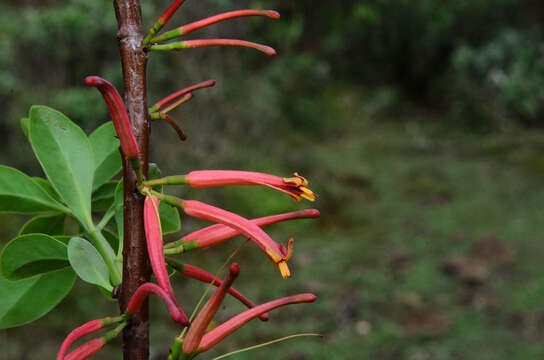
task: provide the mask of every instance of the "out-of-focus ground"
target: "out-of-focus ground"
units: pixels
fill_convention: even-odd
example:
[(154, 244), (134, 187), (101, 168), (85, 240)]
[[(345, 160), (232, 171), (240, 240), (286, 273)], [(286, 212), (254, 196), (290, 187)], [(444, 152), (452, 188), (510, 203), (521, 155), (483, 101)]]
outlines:
[[(285, 242), (292, 235), (296, 240), (291, 279), (285, 281), (254, 244), (247, 244), (236, 257), (243, 270), (235, 286), (258, 303), (304, 291), (318, 294), (317, 303), (287, 307), (272, 312), (270, 323), (252, 322), (202, 358), (207, 360), (222, 353), (298, 332), (320, 332), (325, 339), (302, 338), (232, 357), (236, 359), (409, 359), (541, 359), (544, 355), (544, 281), (542, 222), (544, 214), (544, 134), (542, 130), (542, 81), (544, 77), (544, 45), (536, 15), (542, 9), (539, 1), (410, 2), (360, 1), (316, 4), (311, 1), (215, 1), (188, 2), (171, 22), (180, 24), (222, 11), (248, 7), (279, 9), (284, 17), (277, 23), (263, 19), (237, 20), (196, 34), (205, 38), (224, 35), (269, 43), (279, 50), (275, 59), (243, 49), (197, 50), (172, 54), (150, 54), (150, 102), (180, 87), (210, 78), (219, 80), (215, 88), (198, 92), (194, 100), (173, 113), (190, 138), (183, 144), (164, 123), (152, 124), (152, 158), (166, 174), (180, 174), (195, 169), (239, 169), (271, 172), (285, 177), (296, 170), (310, 180), (309, 187), (320, 196), (315, 203), (293, 203), (289, 197), (265, 188), (239, 187), (205, 190), (172, 189), (172, 193), (209, 202), (250, 218), (310, 207), (320, 209), (322, 218), (268, 226), (272, 238)], [(17, 122), (33, 103), (59, 108), (89, 132), (108, 117), (97, 91), (82, 87), (82, 79), (89, 74), (101, 75), (120, 86), (121, 82), (111, 1), (10, 1), (0, 4), (0, 101), (4, 110), (0, 163), (15, 166), (34, 176), (41, 173)], [(88, 320), (115, 314), (117, 305), (106, 300), (98, 291), (78, 280), (72, 293), (54, 311), (29, 325), (0, 331), (0, 360), (53, 358), (66, 332)], [(152, 299), (152, 358), (162, 360), (176, 332), (160, 302)], [(179, 256), (180, 260), (214, 271), (244, 239), (236, 238), (216, 248)], [(176, 295), (189, 313), (206, 286), (175, 277)], [(9, 241), (26, 217), (1, 215), (0, 243)], [(147, 27), (169, 2), (142, 1)], [(217, 318), (219, 322), (244, 309), (229, 298)], [(95, 357), (99, 359), (120, 359), (120, 343), (112, 343)], [(183, 230), (171, 239), (205, 224), (182, 216)]]

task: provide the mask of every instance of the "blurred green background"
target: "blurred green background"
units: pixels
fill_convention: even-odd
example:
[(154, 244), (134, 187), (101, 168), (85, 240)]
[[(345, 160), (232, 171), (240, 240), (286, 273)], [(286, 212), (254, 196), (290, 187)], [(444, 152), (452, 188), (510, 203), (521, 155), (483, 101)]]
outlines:
[[(243, 268), (236, 287), (259, 303), (298, 292), (316, 292), (318, 302), (276, 310), (267, 324), (255, 320), (202, 359), (300, 331), (324, 333), (324, 340), (298, 339), (232, 358), (302, 360), (313, 359), (540, 359), (544, 357), (544, 279), (542, 226), (544, 193), (540, 186), (544, 178), (543, 88), (544, 74), (544, 3), (537, 0), (347, 0), (332, 2), (273, 0), (187, 0), (168, 28), (220, 12), (249, 7), (280, 10), (282, 18), (277, 21), (256, 18), (231, 21), (202, 30), (188, 38), (233, 37), (271, 44), (279, 53), (273, 59), (247, 49), (219, 48), (150, 54), (148, 93), (150, 104), (177, 89), (209, 78), (218, 80), (216, 87), (196, 93), (194, 100), (173, 113), (190, 138), (183, 144), (165, 123), (153, 124), (151, 160), (158, 163), (164, 174), (182, 174), (194, 169), (240, 169), (269, 172), (286, 176), (296, 171), (310, 179), (310, 188), (320, 195), (316, 204), (298, 203), (267, 189), (241, 187), (206, 190), (172, 189), (173, 193), (209, 202), (250, 218), (314, 206), (323, 213), (318, 221), (301, 220), (269, 227), (267, 231), (277, 240), (296, 239), (291, 278), (285, 282), (252, 243), (244, 247), (237, 258)], [(4, 112), (0, 127), (0, 162), (39, 176), (41, 171), (18, 124), (33, 103), (56, 107), (89, 132), (109, 118), (99, 92), (82, 86), (85, 75), (100, 75), (123, 89), (112, 0), (3, 0), (0, 4), (0, 103)], [(84, 322), (116, 313), (116, 305), (79, 280), (72, 293), (55, 310), (30, 325), (0, 331), (0, 360), (53, 358), (66, 332)], [(152, 300), (152, 359), (163, 359), (175, 332), (159, 302)], [(179, 259), (214, 271), (243, 240), (238, 238), (211, 250), (189, 253)], [(176, 278), (176, 293), (187, 312), (196, 303), (205, 286)], [(1, 215), (0, 244), (8, 241), (27, 218)], [(169, 1), (142, 1), (146, 29), (151, 26)], [(120, 359), (120, 343), (108, 345), (96, 359)], [(220, 322), (243, 309), (230, 299), (217, 317)], [(205, 224), (183, 217), (183, 234)]]

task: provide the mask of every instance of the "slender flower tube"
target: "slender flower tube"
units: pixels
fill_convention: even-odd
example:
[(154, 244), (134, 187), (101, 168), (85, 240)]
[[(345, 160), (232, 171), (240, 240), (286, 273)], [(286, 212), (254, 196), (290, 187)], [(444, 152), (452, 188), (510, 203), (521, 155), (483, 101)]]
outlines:
[(240, 268), (237, 263), (233, 263), (230, 267), (227, 275), (225, 279), (194, 319), (184, 339), (182, 347), (184, 354), (192, 354), (198, 349), (200, 342), (208, 326), (217, 312), (222, 303), (227, 292), (236, 278), (239, 274)]
[(181, 50), (190, 48), (194, 48), (216, 46), (235, 46), (251, 48), (262, 52), (270, 56), (276, 55), (276, 51), (272, 48), (268, 46), (252, 42), (234, 39), (198, 39), (194, 40), (189, 40), (169, 43), (165, 44), (151, 45), (148, 50), (155, 51), (164, 51)]
[(251, 320), (264, 313), (285, 305), (308, 302), (312, 302), (316, 300), (316, 295), (309, 293), (305, 293), (278, 299), (255, 307), (235, 316), (207, 333), (202, 338), (198, 350), (200, 352), (205, 352)]
[(60, 359), (67, 360), (83, 360), (88, 358), (100, 351), (106, 342), (104, 338), (100, 337), (101, 338), (96, 338), (89, 341), (77, 348), (65, 357)]
[(153, 36), (162, 29), (162, 28), (170, 19), (178, 9), (184, 2), (186, 0), (175, 0), (165, 12), (161, 16), (153, 26), (144, 40), (143, 44), (146, 45), (148, 44)]
[(161, 119), (167, 121), (169, 124), (176, 132), (181, 141), (185, 141), (187, 138), (186, 134), (183, 131), (173, 119), (166, 113), (161, 112), (151, 113), (151, 118), (154, 120)]
[(171, 205), (180, 207), (186, 214), (200, 219), (212, 221), (231, 227), (250, 239), (258, 245), (279, 269), (283, 278), (286, 279), (290, 276), (290, 272), (286, 262), (291, 258), (294, 239), (291, 238), (288, 243), (287, 249), (283, 246), (281, 246), (273, 240), (259, 227), (248, 220), (238, 215), (222, 209), (194, 200), (184, 200), (170, 196), (165, 195), (152, 191), (156, 196), (160, 197)]
[(259, 10), (248, 9), (244, 10), (239, 10), (227, 12), (216, 15), (185, 25), (179, 27), (173, 30), (171, 30), (159, 36), (153, 38), (150, 42), (153, 43), (159, 43), (178, 37), (185, 35), (189, 33), (219, 22), (240, 17), (257, 16), (265, 16), (274, 19), (279, 19), (280, 15), (278, 12), (270, 10)]
[(174, 321), (184, 326), (189, 326), (189, 319), (173, 297), (162, 288), (152, 283), (145, 283), (139, 287), (133, 295), (127, 307), (126, 312), (129, 314), (134, 314), (138, 312), (146, 298), (152, 293), (160, 297), (167, 307), (171, 317)]
[(241, 185), (260, 185), (269, 187), (283, 192), (289, 195), (298, 202), (303, 198), (312, 201), (316, 200), (316, 196), (311, 190), (307, 188), (308, 182), (305, 178), (295, 173), (291, 178), (284, 178), (264, 173), (247, 171), (225, 170), (197, 170), (184, 175), (171, 176), (148, 181), (145, 184), (150, 186), (172, 184), (186, 184), (194, 188), (203, 188), (220, 186)]
[(195, 90), (208, 87), (211, 87), (215, 85), (215, 80), (208, 80), (190, 86), (177, 91), (160, 100), (152, 106), (149, 110), (151, 113), (158, 112), (162, 107), (171, 102)]
[[(174, 242), (169, 243), (164, 246), (165, 254), (171, 249), (180, 249), (179, 253), (194, 248), (204, 249), (216, 245), (240, 234), (239, 231), (231, 227), (220, 224), (215, 224), (193, 232)], [(250, 221), (256, 225), (262, 227), (282, 221), (306, 218), (316, 218), (320, 216), (319, 210), (314, 209), (306, 209), (302, 210), (252, 219)]]
[[(172, 260), (168, 260), (169, 265), (179, 272), (184, 276), (207, 283), (211, 283), (218, 288), (223, 282), (222, 280), (218, 279), (210, 273), (198, 267), (188, 264), (183, 264)], [(249, 308), (257, 306), (251, 301), (234, 288), (229, 287), (227, 291), (232, 296), (237, 299), (242, 303)], [(263, 321), (268, 321), (268, 314), (262, 314), (259, 318)]]
[(65, 339), (62, 344), (57, 355), (56, 360), (63, 360), (70, 347), (74, 342), (83, 337), (98, 330), (116, 323), (122, 321), (122, 317), (118, 317), (116, 318), (108, 318), (93, 320), (86, 323), (71, 331)]
[(146, 196), (144, 203), (144, 223), (146, 238), (148, 252), (152, 268), (159, 285), (162, 288), (174, 298), (174, 293), (169, 278), (163, 251), (162, 233), (158, 211), (159, 202), (156, 197)]
[(85, 80), (86, 85), (96, 87), (102, 95), (107, 105), (117, 134), (119, 138), (123, 154), (128, 158), (137, 158), (139, 151), (136, 139), (132, 131), (130, 122), (126, 108), (121, 97), (113, 85), (107, 81), (97, 76), (88, 76)]

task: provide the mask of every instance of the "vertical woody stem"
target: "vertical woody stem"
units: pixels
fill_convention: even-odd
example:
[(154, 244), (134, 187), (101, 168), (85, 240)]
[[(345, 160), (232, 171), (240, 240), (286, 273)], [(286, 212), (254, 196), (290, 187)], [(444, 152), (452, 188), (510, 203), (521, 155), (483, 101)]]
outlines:
[[(149, 128), (146, 98), (146, 70), (147, 56), (141, 45), (143, 39), (140, 0), (114, 0), (114, 6), (119, 28), (118, 34), (124, 79), (125, 95), (125, 101), (134, 134), (137, 140), (140, 151), (139, 158), (144, 176), (148, 173), (148, 142)], [(144, 198), (140, 196), (136, 188), (137, 177), (129, 161), (123, 158), (124, 198), (124, 221), (123, 278), (119, 298), (120, 310), (124, 311), (132, 295), (140, 285), (149, 280), (151, 272), (148, 260), (143, 219), (143, 212)], [(146, 302), (138, 314), (133, 317), (123, 333), (123, 360), (149, 360), (149, 330), (148, 307)]]

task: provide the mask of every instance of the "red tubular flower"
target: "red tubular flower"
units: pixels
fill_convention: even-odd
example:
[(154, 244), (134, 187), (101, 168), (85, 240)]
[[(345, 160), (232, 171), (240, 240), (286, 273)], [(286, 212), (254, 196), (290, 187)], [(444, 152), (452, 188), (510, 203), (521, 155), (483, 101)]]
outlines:
[(263, 313), (285, 305), (308, 302), (312, 302), (316, 300), (316, 295), (309, 293), (305, 293), (278, 299), (255, 307), (235, 316), (207, 333), (202, 338), (198, 350), (200, 352), (205, 352), (251, 320)]
[(230, 266), (228, 274), (223, 282), (197, 315), (193, 321), (184, 339), (182, 347), (184, 354), (193, 354), (198, 348), (201, 340), (208, 326), (217, 312), (228, 290), (240, 272), (239, 264), (235, 263)]
[(194, 48), (216, 46), (235, 46), (251, 48), (262, 52), (270, 56), (276, 55), (276, 51), (272, 48), (268, 46), (252, 42), (234, 39), (197, 39), (195, 40), (188, 40), (164, 44), (157, 44), (149, 46), (149, 50), (154, 51), (165, 51), (180, 50)]
[(174, 321), (184, 326), (189, 326), (189, 319), (173, 297), (162, 288), (152, 283), (145, 283), (139, 287), (133, 295), (127, 307), (126, 312), (130, 314), (134, 314), (138, 312), (146, 298), (152, 293), (160, 297), (167, 307), (171, 317)]
[(173, 15), (184, 2), (186, 0), (175, 0), (170, 6), (163, 14), (158, 20), (157, 22), (162, 25), (166, 24)]
[(160, 287), (169, 293), (174, 298), (174, 294), (169, 278), (163, 251), (162, 233), (158, 211), (159, 201), (156, 197), (152, 197), (146, 196), (144, 204), (144, 223), (148, 253), (153, 271)]
[(97, 76), (88, 76), (85, 80), (85, 85), (96, 87), (102, 95), (107, 105), (117, 134), (119, 138), (123, 154), (128, 158), (137, 158), (139, 151), (136, 139), (132, 131), (130, 121), (123, 100), (113, 85), (107, 81)]
[(153, 43), (163, 42), (189, 33), (216, 23), (227, 20), (241, 17), (256, 16), (265, 16), (274, 19), (279, 19), (280, 15), (278, 12), (270, 10), (259, 10), (247, 9), (245, 10), (237, 10), (223, 13), (200, 20), (177, 28), (169, 31), (159, 36), (155, 37), (150, 41)]
[[(169, 261), (170, 265), (184, 276), (201, 281), (205, 283), (211, 284), (217, 287), (221, 286), (223, 282), (210, 273), (198, 267), (188, 264), (174, 263)], [(257, 306), (251, 301), (234, 288), (229, 287), (227, 291), (231, 295), (249, 308)], [(268, 321), (268, 314), (262, 314), (259, 318), (263, 321)]]
[[(238, 235), (240, 235), (239, 231), (231, 227), (220, 224), (216, 224), (196, 231), (189, 234), (179, 240), (165, 245), (165, 249), (172, 248), (184, 245), (189, 248), (197, 248), (201, 249), (211, 247)], [(252, 219), (250, 221), (254, 224), (260, 227), (283, 221), (295, 219), (310, 218), (316, 218), (320, 216), (319, 210), (314, 209), (306, 209), (302, 210)]]
[(65, 357), (60, 359), (67, 360), (83, 360), (88, 358), (100, 351), (106, 342), (104, 338), (95, 338), (85, 343), (73, 351)]
[(206, 80), (208, 81), (201, 82), (182, 89), (176, 92), (171, 94), (154, 104), (150, 109), (151, 113), (159, 111), (162, 107), (171, 102), (195, 90), (208, 87), (211, 87), (215, 85), (215, 80)]
[(305, 178), (295, 173), (291, 178), (284, 178), (264, 173), (247, 171), (225, 170), (200, 170), (198, 171), (193, 171), (185, 175), (173, 176), (147, 181), (146, 185), (152, 186), (164, 184), (187, 184), (194, 188), (203, 188), (220, 186), (241, 185), (257, 185), (266, 186), (283, 192), (289, 195), (298, 202), (303, 198), (312, 201), (316, 200), (316, 196), (311, 190), (307, 188), (308, 182)]
[(93, 320), (86, 323), (73, 330), (66, 338), (63, 342), (61, 346), (57, 355), (56, 360), (63, 360), (66, 354), (70, 347), (74, 342), (80, 338), (96, 331), (104, 327), (104, 322), (101, 318), (97, 320)]
[(249, 238), (258, 245), (279, 269), (284, 279), (291, 277), (287, 263), (292, 254), (293, 241), (292, 237), (289, 241), (287, 249), (285, 247), (278, 244), (273, 240), (259, 227), (248, 220), (238, 215), (222, 209), (194, 200), (180, 200), (179, 205), (187, 215), (206, 220), (217, 222), (230, 227), (238, 231), (242, 234)]

